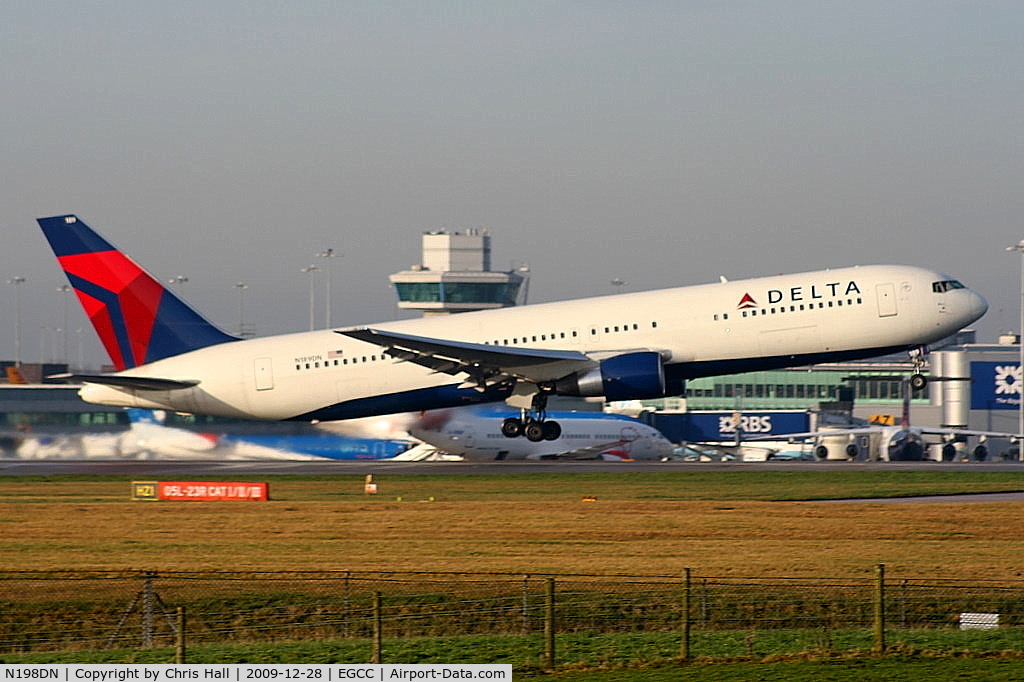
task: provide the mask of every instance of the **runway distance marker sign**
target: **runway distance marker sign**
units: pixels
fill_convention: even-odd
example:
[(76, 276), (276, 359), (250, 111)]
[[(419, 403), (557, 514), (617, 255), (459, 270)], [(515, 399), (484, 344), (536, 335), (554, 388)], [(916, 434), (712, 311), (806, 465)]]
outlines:
[(132, 499), (150, 501), (164, 500), (170, 501), (269, 501), (269, 488), (267, 482), (231, 482), (167, 481), (132, 481)]

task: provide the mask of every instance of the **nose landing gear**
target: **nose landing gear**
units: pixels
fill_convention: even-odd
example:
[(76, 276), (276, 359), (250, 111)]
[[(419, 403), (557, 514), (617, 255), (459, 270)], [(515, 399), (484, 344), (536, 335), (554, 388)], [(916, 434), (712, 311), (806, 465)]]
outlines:
[(928, 379), (922, 372), (924, 366), (927, 348), (923, 347), (912, 350), (910, 354), (913, 365), (913, 369), (909, 381), (911, 388), (916, 391), (922, 391), (927, 385)]

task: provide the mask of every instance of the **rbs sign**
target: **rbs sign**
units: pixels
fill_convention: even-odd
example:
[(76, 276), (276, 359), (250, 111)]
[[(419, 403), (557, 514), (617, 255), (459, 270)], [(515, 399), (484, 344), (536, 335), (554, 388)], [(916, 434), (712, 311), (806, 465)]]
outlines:
[(651, 415), (651, 423), (674, 442), (716, 442), (731, 441), (736, 438), (738, 426), (743, 436), (783, 435), (790, 433), (804, 432), (809, 430), (809, 414), (802, 412), (772, 412), (750, 413), (714, 412), (661, 413), (657, 412)]

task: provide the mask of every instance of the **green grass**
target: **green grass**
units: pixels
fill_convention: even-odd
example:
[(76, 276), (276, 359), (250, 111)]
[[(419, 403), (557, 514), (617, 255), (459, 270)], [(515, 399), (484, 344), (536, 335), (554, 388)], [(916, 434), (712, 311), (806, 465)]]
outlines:
[[(932, 577), (1018, 579), (1024, 531), (1016, 505), (973, 504), (913, 506), (805, 504), (813, 500), (1024, 491), (1024, 470), (993, 472), (958, 469), (860, 469), (768, 470), (751, 467), (710, 471), (698, 467), (671, 471), (478, 475), (450, 474), (391, 475), (383, 465), (375, 475), (381, 493), (369, 499), (362, 492), (363, 476), (269, 476), (271, 503), (130, 503), (130, 479), (123, 477), (0, 477), (1, 569), (125, 569), (380, 570), (458, 570), (512, 573), (678, 575), (682, 566), (694, 567), (694, 576), (868, 576), (877, 561), (890, 565), (889, 579)], [(784, 630), (694, 631), (692, 651), (697, 661), (681, 665), (677, 633), (570, 633), (558, 635), (558, 673), (541, 671), (541, 636), (409, 637), (384, 641), (385, 662), (511, 662), (519, 679), (610, 680), (981, 680), (1024, 679), (1024, 630), (1006, 628), (991, 632), (965, 634), (951, 629), (890, 631), (891, 655), (872, 656), (870, 632), (849, 630)], [(368, 662), (371, 651), (367, 639), (259, 643), (194, 644), (187, 659), (196, 663), (269, 663)], [(164, 663), (174, 661), (173, 649), (76, 650), (0, 655), (1, 663), (109, 662)], [(140, 587), (134, 577), (118, 600), (127, 601)], [(596, 496), (597, 503), (580, 504), (582, 495)], [(957, 611), (942, 600), (943, 613)], [(55, 597), (75, 601), (81, 594)]]
[[(493, 501), (528, 498), (546, 499), (597, 493), (617, 499), (693, 501), (794, 501), (856, 498), (877, 498), (971, 493), (1024, 491), (1024, 466), (1021, 471), (930, 470), (924, 463), (921, 470), (850, 469), (836, 470), (823, 463), (821, 469), (788, 471), (748, 468), (704, 470), (695, 464), (692, 470), (615, 472), (502, 474), (498, 476), (471, 474), (389, 474), (385, 465), (374, 475), (381, 492), (376, 498), (366, 498), (362, 490), (364, 475), (299, 476), (281, 475), (260, 477), (270, 481), (271, 499), (276, 502), (301, 501), (307, 502), (368, 500), (386, 504), (402, 497), (404, 501), (428, 500), (431, 496), (437, 501)], [(77, 476), (46, 476), (0, 477), (0, 493), (6, 502), (29, 503), (50, 503), (56, 501), (87, 504), (128, 500), (130, 479), (123, 477), (81, 475)], [(203, 480), (228, 480), (238, 477), (206, 476)]]
[[(559, 664), (555, 673), (542, 670), (542, 636), (512, 637), (484, 636), (469, 637), (386, 639), (383, 645), (384, 663), (485, 663), (512, 664), (516, 680), (561, 680), (605, 682), (635, 680), (712, 680), (810, 680), (1018, 680), (1024, 678), (1024, 654), (1005, 650), (1020, 643), (1023, 632), (1014, 628), (992, 631), (919, 630), (890, 632), (890, 652), (885, 657), (871, 653), (870, 633), (859, 631), (824, 633), (769, 632), (693, 633), (693, 660), (685, 663), (678, 658), (680, 638), (672, 634), (558, 635), (556, 647)], [(332, 640), (263, 644), (203, 645), (188, 648), (187, 663), (368, 663), (372, 652), (369, 640)], [(0, 663), (14, 664), (67, 663), (121, 663), (158, 664), (174, 662), (175, 651), (169, 648), (38, 653), (0, 656)]]

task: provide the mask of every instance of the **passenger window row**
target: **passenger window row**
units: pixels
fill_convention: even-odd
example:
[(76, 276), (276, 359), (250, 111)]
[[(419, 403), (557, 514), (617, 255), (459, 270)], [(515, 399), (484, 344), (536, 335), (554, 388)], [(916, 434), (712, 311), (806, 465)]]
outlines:
[[(738, 311), (743, 318), (781, 314), (837, 307), (862, 305), (864, 300), (860, 297), (845, 299), (835, 299), (824, 301), (776, 306), (771, 307), (757, 308), (752, 307)], [(728, 321), (731, 313), (720, 313), (713, 316), (714, 321)]]

